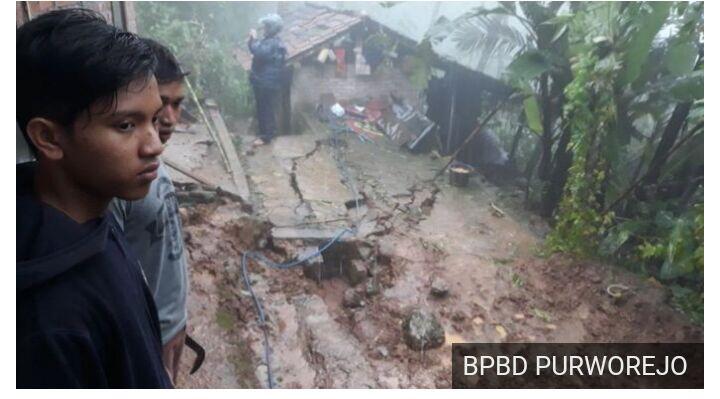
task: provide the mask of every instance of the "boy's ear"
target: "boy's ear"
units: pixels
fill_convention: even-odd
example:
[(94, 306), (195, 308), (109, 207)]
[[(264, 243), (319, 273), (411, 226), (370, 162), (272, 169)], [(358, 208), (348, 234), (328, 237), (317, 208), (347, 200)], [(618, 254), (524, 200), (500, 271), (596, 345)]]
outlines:
[(27, 136), (32, 142), (37, 150), (39, 156), (41, 154), (47, 159), (56, 161), (62, 159), (64, 154), (61, 144), (63, 139), (62, 135), (66, 134), (63, 128), (56, 123), (45, 118), (37, 117), (30, 120), (26, 127)]

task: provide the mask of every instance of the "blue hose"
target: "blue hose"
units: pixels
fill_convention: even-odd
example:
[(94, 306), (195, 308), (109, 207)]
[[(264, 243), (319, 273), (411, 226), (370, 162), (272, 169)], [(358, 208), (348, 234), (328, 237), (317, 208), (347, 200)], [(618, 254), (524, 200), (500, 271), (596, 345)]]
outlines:
[(355, 233), (355, 229), (351, 229), (345, 228), (337, 233), (333, 238), (324, 244), (316, 251), (290, 262), (284, 263), (277, 263), (272, 261), (259, 252), (253, 251), (243, 253), (242, 260), (242, 272), (245, 285), (253, 300), (258, 317), (258, 322), (262, 329), (264, 337), (265, 361), (267, 368), (267, 376), (268, 388), (274, 388), (270, 360), (270, 348), (266, 320), (264, 311), (259, 299), (255, 294), (251, 286), (247, 271), (247, 259), (250, 258), (273, 269), (282, 270), (286, 270), (300, 266), (309, 260), (321, 254), (340, 239), (345, 233)]
[(273, 269), (280, 270), (286, 270), (300, 266), (310, 259), (320, 255), (339, 240), (344, 234), (349, 233), (356, 234), (359, 221), (359, 195), (350, 177), (347, 173), (347, 167), (338, 154), (337, 141), (337, 136), (342, 132), (342, 127), (332, 124), (331, 127), (332, 135), (331, 142), (336, 152), (336, 160), (343, 176), (343, 177), (353, 193), (355, 200), (355, 208), (358, 219), (355, 227), (342, 229), (331, 239), (325, 243), (316, 251), (290, 262), (284, 263), (277, 263), (272, 261), (261, 253), (256, 251), (244, 252), (242, 258), (242, 272), (245, 285), (253, 300), (258, 317), (258, 322), (263, 331), (265, 354), (265, 361), (267, 368), (267, 378), (268, 388), (274, 388), (270, 360), (270, 348), (265, 315), (262, 305), (259, 299), (255, 294), (251, 286), (247, 271), (247, 259), (250, 258)]

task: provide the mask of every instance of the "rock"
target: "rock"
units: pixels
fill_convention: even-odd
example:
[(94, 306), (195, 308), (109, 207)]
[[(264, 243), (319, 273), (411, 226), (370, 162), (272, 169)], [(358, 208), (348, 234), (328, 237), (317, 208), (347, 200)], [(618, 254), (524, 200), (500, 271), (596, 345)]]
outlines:
[(553, 331), (557, 329), (557, 326), (554, 324), (546, 324), (544, 327), (545, 329), (549, 331)]
[(445, 340), (445, 332), (435, 316), (430, 311), (423, 309), (415, 309), (406, 316), (403, 322), (404, 341), (412, 350), (423, 350), (436, 348), (442, 346)]
[(204, 204), (213, 202), (216, 198), (216, 193), (207, 191), (199, 191), (181, 192), (176, 193), (178, 204), (183, 205), (187, 205)]
[(365, 304), (360, 294), (353, 289), (348, 289), (344, 292), (343, 301), (343, 305), (347, 308), (359, 308), (364, 306)]
[(371, 258), (374, 252), (373, 248), (368, 246), (362, 245), (361, 244), (358, 248), (358, 252), (362, 259), (369, 260), (371, 260)]
[(343, 272), (351, 286), (355, 286), (365, 281), (368, 276), (368, 272), (366, 264), (360, 260), (352, 260), (349, 264), (344, 266)]
[(380, 386), (381, 387), (387, 389), (396, 389), (400, 388), (400, 382), (398, 377), (394, 376), (388, 376), (383, 374), (378, 377), (378, 382)]
[(378, 282), (377, 282), (375, 278), (371, 278), (366, 282), (365, 292), (368, 297), (371, 297), (376, 295), (380, 293), (380, 287)]
[(474, 317), (472, 321), (474, 325), (482, 325), (484, 322), (483, 318), (479, 317)]
[(277, 241), (286, 240), (301, 240), (310, 242), (313, 241), (319, 243), (325, 242), (335, 237), (336, 231), (313, 228), (281, 227), (273, 227), (271, 232), (272, 234), (273, 240)]
[[(321, 253), (305, 262), (302, 267), (303, 275), (308, 278), (318, 282), (333, 276), (328, 276), (324, 269), (324, 261)], [(299, 248), (296, 252), (295, 259), (301, 259), (317, 251), (319, 247), (314, 247), (305, 247)]]
[(232, 239), (234, 244), (241, 248), (254, 249), (261, 248), (268, 243), (272, 226), (269, 221), (251, 216), (241, 215), (222, 225), (221, 230)]
[(386, 358), (389, 356), (389, 351), (385, 346), (381, 346), (377, 348), (377, 352), (381, 357)]
[(436, 277), (431, 284), (430, 292), (434, 297), (439, 298), (444, 298), (448, 296), (449, 292), (449, 288), (447, 283), (442, 279)]
[(519, 321), (525, 319), (525, 318), (524, 314), (520, 313), (515, 313), (517, 314), (513, 315), (513, 318), (515, 321)]
[(503, 340), (507, 337), (508, 334), (506, 330), (503, 326), (498, 324), (498, 325), (495, 326), (496, 333), (497, 332), (500, 339)]
[(453, 321), (457, 322), (461, 322), (465, 320), (466, 320), (467, 316), (463, 311), (459, 310), (455, 312), (454, 312), (451, 318)]
[(377, 276), (380, 272), (380, 267), (376, 264), (375, 264), (368, 269), (368, 275), (372, 277)]

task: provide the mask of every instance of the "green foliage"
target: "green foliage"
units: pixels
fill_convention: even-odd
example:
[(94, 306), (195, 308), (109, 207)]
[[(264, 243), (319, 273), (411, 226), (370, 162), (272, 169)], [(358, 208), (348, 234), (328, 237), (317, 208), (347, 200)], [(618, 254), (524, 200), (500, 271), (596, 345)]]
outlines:
[(190, 74), (188, 78), (201, 97), (212, 97), (217, 101), (226, 116), (237, 119), (250, 115), (253, 111), (253, 97), (246, 73), (233, 58), (234, 48), (237, 43), (233, 41), (237, 34), (222, 29), (223, 25), (217, 21), (223, 14), (217, 7), (229, 7), (225, 5), (217, 5), (210, 9), (208, 5), (193, 3), (168, 3), (138, 2), (138, 24), (141, 35), (151, 37), (168, 46)]
[(690, 211), (675, 220), (664, 229), (660, 228), (657, 236), (646, 239), (637, 249), (640, 259), (645, 261), (661, 263), (660, 278), (664, 280), (673, 280), (681, 277), (688, 278), (698, 278), (703, 275), (704, 265), (704, 213), (703, 204), (696, 204)]
[(626, 13), (621, 16), (627, 18), (628, 24), (625, 28), (625, 44), (623, 54), (623, 58), (624, 68), (619, 81), (623, 84), (630, 84), (638, 77), (647, 59), (652, 42), (655, 37), (664, 24), (670, 12), (671, 2), (639, 2), (628, 5)]
[[(503, 2), (493, 9), (479, 8), (452, 22), (445, 21), (436, 30), (444, 33), (455, 31), (460, 49), (481, 55), (516, 54), (504, 77), (525, 98), (522, 112), (535, 150), (521, 144), (517, 147), (529, 152), (519, 157), (527, 160), (528, 200), (540, 202), (542, 209), (555, 210), (553, 230), (546, 239), (546, 252), (560, 251), (582, 256), (610, 259), (680, 288), (673, 288), (678, 305), (691, 314), (702, 314), (703, 264), (704, 249), (702, 181), (704, 122), (704, 6), (702, 2)], [(690, 111), (682, 121), (670, 120), (675, 111), (685, 109), (689, 103)], [(523, 29), (511, 28), (508, 19), (519, 23)]]
[(420, 91), (424, 90), (428, 87), (428, 83), (431, 77), (431, 67), (437, 58), (432, 48), (431, 41), (426, 39), (419, 44), (416, 55), (408, 56), (409, 79), (414, 88)]
[[(686, 178), (688, 171), (702, 168), (703, 85), (704, 75), (701, 59), (698, 67), (697, 61), (702, 12), (679, 3), (630, 3), (625, 6), (599, 5), (577, 14), (571, 34), (576, 39), (572, 81), (565, 89), (566, 102), (563, 118), (572, 131), (573, 160), (554, 228), (546, 243), (549, 249), (592, 257), (600, 256), (617, 260), (635, 270), (650, 274), (673, 286), (675, 303), (694, 319), (702, 321), (703, 298), (704, 236), (702, 185), (694, 197), (688, 197), (692, 186), (688, 185), (674, 197), (660, 199), (658, 187), (665, 185), (671, 187)], [(695, 102), (686, 119), (687, 131), (679, 133), (661, 168), (659, 181), (648, 187), (643, 186), (642, 168), (659, 149), (658, 140), (678, 102)], [(677, 35), (653, 45), (653, 37), (670, 22), (668, 15), (678, 15), (682, 25)], [(603, 15), (609, 23), (609, 28), (591, 26), (597, 15)], [(631, 153), (641, 165), (626, 162)], [(597, 34), (611, 35), (598, 40)], [(638, 125), (645, 133), (634, 131)], [(652, 124), (641, 123), (649, 118)]]
[(674, 76), (681, 76), (690, 73), (693, 69), (698, 52), (697, 49), (693, 43), (678, 41), (676, 41), (670, 45), (666, 59), (666, 67)]
[(572, 132), (571, 147), (574, 155), (565, 189), (565, 194), (560, 204), (557, 223), (548, 240), (548, 245), (552, 250), (572, 253), (583, 256), (593, 256), (599, 249), (599, 243), (606, 232), (612, 220), (613, 214), (604, 214), (599, 197), (602, 187), (606, 181), (606, 171), (608, 167), (606, 154), (607, 135), (614, 129), (615, 109), (612, 94), (612, 84), (617, 74), (617, 69), (611, 64), (602, 61), (592, 54), (579, 56), (573, 67), (574, 80), (567, 86), (565, 92), (566, 102), (564, 114)]
[(542, 73), (546, 72), (552, 68), (552, 65), (543, 52), (536, 50), (530, 50), (523, 53), (516, 57), (508, 67), (508, 71), (512, 78), (520, 80), (529, 80), (539, 77)]
[(528, 40), (525, 34), (510, 25), (506, 16), (500, 15), (479, 14), (476, 11), (457, 20), (453, 26), (452, 38), (458, 50), (469, 53), (477, 54), (479, 62), (478, 68), (482, 70), (488, 60), (499, 55), (513, 54), (523, 50), (528, 46)]
[(530, 130), (536, 133), (540, 134), (542, 131), (542, 127), (541, 116), (536, 98), (533, 96), (528, 96), (524, 101), (524, 110), (526, 118), (527, 123)]
[(673, 296), (672, 299), (673, 304), (688, 315), (693, 322), (701, 324), (704, 322), (704, 292), (691, 289), (677, 285), (673, 285), (671, 288)]

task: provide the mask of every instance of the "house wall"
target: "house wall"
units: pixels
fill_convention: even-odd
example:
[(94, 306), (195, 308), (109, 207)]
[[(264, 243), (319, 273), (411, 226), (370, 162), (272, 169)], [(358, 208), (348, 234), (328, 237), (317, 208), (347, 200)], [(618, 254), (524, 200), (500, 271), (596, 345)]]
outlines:
[(304, 105), (315, 105), (319, 103), (321, 95), (331, 92), (337, 100), (346, 100), (375, 98), (392, 94), (403, 98), (410, 104), (414, 106), (419, 105), (419, 91), (413, 87), (408, 79), (399, 68), (389, 68), (385, 67), (377, 69), (371, 76), (356, 76), (353, 63), (348, 65), (347, 77), (336, 77), (336, 67), (334, 63), (322, 64), (312, 63), (296, 69), (294, 73), (291, 99), (294, 109), (302, 109)]

